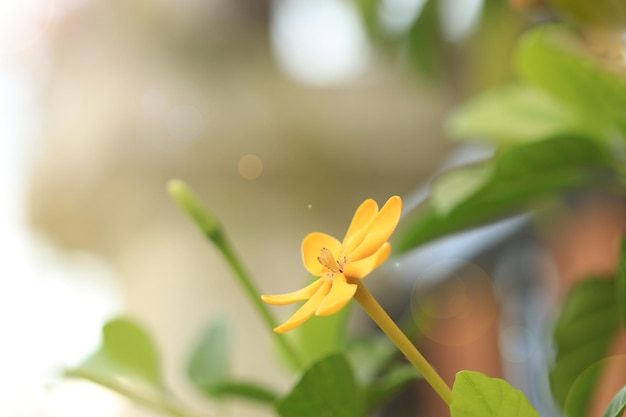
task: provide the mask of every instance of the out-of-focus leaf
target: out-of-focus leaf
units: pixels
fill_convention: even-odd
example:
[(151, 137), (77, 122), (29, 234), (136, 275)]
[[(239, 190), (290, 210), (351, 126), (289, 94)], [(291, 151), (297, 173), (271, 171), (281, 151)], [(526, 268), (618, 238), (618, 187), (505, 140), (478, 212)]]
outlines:
[(521, 391), (514, 388), (504, 380), (496, 378), (491, 378), (478, 372), (468, 371), (462, 371), (457, 374), (452, 391), (452, 402), (450, 408), (452, 417), (528, 417), (539, 417), (539, 415)]
[(626, 80), (602, 67), (586, 53), (572, 32), (562, 25), (546, 25), (528, 32), (522, 39), (517, 50), (516, 63), (518, 71), (523, 78), (539, 87), (572, 108), (584, 123), (592, 127), (594, 131), (604, 131), (608, 137), (620, 131), (623, 137), (626, 130)]
[(603, 414), (603, 417), (619, 417), (623, 416), (626, 411), (626, 386), (624, 386), (614, 397), (609, 405)]
[(212, 396), (222, 399), (233, 398), (237, 398), (246, 399), (262, 403), (266, 403), (270, 404), (275, 402), (278, 397), (276, 393), (264, 386), (255, 383), (245, 382), (233, 382), (225, 381), (214, 385), (211, 390)]
[(215, 388), (229, 378), (230, 362), (230, 341), (228, 327), (228, 320), (224, 317), (216, 317), (211, 321), (203, 332), (198, 343), (192, 352), (187, 364), (187, 374), (190, 380), (197, 389), (203, 394), (211, 397), (215, 396)]
[(313, 316), (299, 327), (295, 329), (288, 335), (295, 344), (306, 367), (324, 357), (342, 350), (345, 345), (345, 340), (347, 320), (351, 310), (350, 306), (347, 306), (339, 312), (330, 316)]
[(496, 145), (508, 145), (536, 141), (560, 134), (581, 132), (589, 135), (600, 136), (602, 132), (594, 132), (591, 125), (568, 107), (544, 92), (530, 85), (518, 84), (509, 84), (491, 90), (467, 102), (454, 112), (447, 125), (447, 130), (451, 137), (463, 140), (487, 142)]
[(626, 239), (623, 239), (622, 243), (618, 274), (617, 275), (616, 289), (618, 312), (619, 310), (621, 318), (622, 322), (622, 325), (626, 327)]
[(608, 182), (613, 161), (609, 151), (603, 144), (583, 136), (557, 136), (538, 142), (523, 144), (505, 149), (491, 159), (471, 167), (460, 167), (461, 172), (467, 174), (471, 186), (458, 190), (448, 188), (460, 187), (456, 177), (464, 177), (452, 171), (444, 174), (434, 182), (429, 200), (419, 216), (402, 223), (399, 235), (393, 243), (395, 251), (403, 252), (433, 239), (468, 228), (487, 223), (531, 209), (533, 204), (545, 198), (568, 190), (584, 188)]
[(350, 352), (348, 359), (352, 365), (357, 379), (363, 385), (367, 385), (371, 383), (383, 372), (385, 367), (391, 364), (394, 357), (399, 355), (398, 348), (392, 343), (388, 337), (382, 334), (377, 334), (360, 337), (352, 337), (347, 343), (346, 351)]
[[(564, 304), (553, 333), (556, 352), (555, 362), (550, 374), (550, 384), (554, 398), (570, 417), (582, 417), (587, 415), (587, 408), (600, 371), (600, 367), (589, 368), (604, 357), (618, 326), (618, 316), (614, 298), (615, 280), (587, 279), (572, 290)], [(585, 377), (576, 384), (576, 395), (572, 395), (572, 388), (577, 380), (585, 372)]]
[(420, 378), (420, 375), (414, 367), (406, 364), (403, 364), (392, 368), (380, 378), (372, 382), (366, 389), (366, 406), (367, 410), (373, 410), (383, 404), (408, 385)]
[(282, 417), (360, 417), (363, 410), (361, 389), (357, 385), (351, 368), (345, 357), (340, 354), (334, 354), (315, 363), (307, 370), (289, 394), (277, 404), (277, 412)]
[(413, 23), (407, 36), (409, 56), (420, 72), (430, 78), (436, 79), (441, 77), (443, 56), (443, 50), (446, 44), (442, 31), (437, 6), (437, 0), (426, 0), (417, 19)]
[(140, 381), (157, 388), (162, 388), (161, 371), (161, 366), (155, 346), (145, 330), (137, 323), (127, 318), (117, 318), (105, 324), (102, 333), (102, 340), (100, 348), (94, 353), (77, 368), (80, 372), (92, 375), (99, 379), (110, 379), (118, 377), (124, 377), (130, 380)]

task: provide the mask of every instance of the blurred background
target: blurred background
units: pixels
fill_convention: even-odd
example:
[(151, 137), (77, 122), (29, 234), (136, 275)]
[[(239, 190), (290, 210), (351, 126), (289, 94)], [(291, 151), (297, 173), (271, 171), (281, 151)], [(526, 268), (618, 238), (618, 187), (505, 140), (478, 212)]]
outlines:
[[(49, 417), (153, 415), (95, 386), (80, 382), (60, 383), (62, 366), (75, 364), (98, 345), (102, 323), (118, 314), (129, 314), (147, 326), (162, 352), (166, 377), (185, 398), (203, 405), (186, 384), (181, 372), (188, 349), (209, 317), (227, 313), (234, 323), (235, 375), (262, 380), (284, 390), (292, 382), (275, 367), (268, 334), (222, 261), (166, 197), (165, 182), (176, 177), (189, 183), (221, 220), (263, 292), (275, 293), (299, 286), (306, 276), (299, 255), (301, 238), (314, 229), (341, 235), (356, 206), (367, 197), (381, 202), (392, 195), (402, 195), (410, 206), (419, 200), (422, 185), (457, 149), (442, 133), (446, 113), (463, 98), (490, 85), (511, 78), (509, 51), (533, 12), (496, 0), (449, 1), (399, 0), (370, 1), (310, 0), (31, 0), (0, 5), (0, 237), (2, 245), (0, 313), (2, 324), (0, 415)], [(242, 406), (231, 415), (268, 415)], [(482, 148), (463, 149), (462, 155), (488, 155)]]

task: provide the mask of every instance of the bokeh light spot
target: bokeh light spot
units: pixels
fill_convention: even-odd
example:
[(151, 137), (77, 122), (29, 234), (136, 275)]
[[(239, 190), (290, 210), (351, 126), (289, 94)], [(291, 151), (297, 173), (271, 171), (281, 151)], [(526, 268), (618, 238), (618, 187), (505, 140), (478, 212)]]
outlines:
[(263, 163), (260, 157), (254, 154), (247, 154), (240, 159), (238, 163), (238, 171), (241, 177), (245, 179), (252, 180), (256, 179), (262, 174), (263, 170)]

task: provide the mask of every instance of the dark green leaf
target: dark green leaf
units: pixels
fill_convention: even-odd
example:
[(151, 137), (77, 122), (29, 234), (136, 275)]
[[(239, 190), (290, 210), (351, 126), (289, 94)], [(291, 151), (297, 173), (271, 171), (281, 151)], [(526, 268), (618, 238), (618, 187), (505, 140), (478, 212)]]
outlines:
[(603, 417), (619, 417), (623, 416), (626, 411), (626, 386), (624, 386), (615, 396), (603, 414)]
[(400, 391), (411, 383), (420, 378), (420, 375), (412, 365), (403, 364), (392, 368), (383, 376), (372, 382), (366, 389), (366, 406), (367, 410), (373, 410), (387, 401)]
[(620, 259), (619, 264), (619, 268), (617, 276), (616, 290), (618, 311), (619, 310), (622, 322), (622, 325), (626, 327), (626, 238), (622, 242)]
[(362, 403), (361, 390), (357, 385), (351, 368), (345, 357), (339, 353), (327, 357), (312, 365), (304, 374), (292, 390), (277, 406), (277, 412), (282, 417), (355, 417), (360, 416), (363, 410)]
[(611, 155), (603, 145), (585, 136), (557, 136), (543, 141), (523, 144), (505, 149), (487, 161), (445, 173), (433, 182), (430, 199), (415, 218), (407, 218), (400, 227), (403, 232), (394, 243), (395, 250), (402, 252), (436, 238), (523, 212), (544, 199), (570, 190), (587, 188), (608, 182), (610, 178)]
[(603, 68), (586, 53), (580, 42), (570, 30), (560, 25), (545, 25), (529, 32), (522, 38), (517, 51), (517, 69), (525, 79), (541, 88), (573, 109), (588, 126), (593, 126), (594, 131), (603, 130), (609, 135), (614, 134), (620, 128), (623, 134), (626, 123), (626, 80)]
[(452, 402), (450, 407), (451, 417), (539, 417), (538, 413), (526, 398), (522, 392), (514, 388), (502, 379), (488, 377), (481, 373), (469, 371), (462, 371), (457, 374), (452, 391)]
[(572, 109), (541, 90), (529, 85), (519, 84), (510, 84), (495, 88), (467, 102), (454, 112), (447, 125), (448, 133), (454, 138), (463, 140), (482, 141), (497, 145), (503, 144), (508, 145), (541, 140), (558, 134), (583, 132), (591, 135), (600, 136), (602, 132), (594, 132), (591, 126)]
[(187, 368), (187, 373), (189, 378), (195, 387), (202, 393), (208, 396), (214, 396), (214, 387), (226, 381), (229, 377), (230, 355), (230, 344), (228, 326), (228, 320), (223, 317), (217, 317), (210, 322), (205, 330), (202, 334), (199, 342), (193, 351), (188, 361)]
[(216, 398), (224, 399), (231, 398), (241, 398), (263, 403), (274, 403), (277, 399), (277, 394), (271, 390), (259, 384), (246, 382), (234, 382), (226, 381), (217, 384), (212, 387), (212, 395)]
[(131, 379), (135, 378), (156, 387), (162, 387), (160, 363), (155, 346), (145, 330), (138, 323), (126, 318), (118, 318), (107, 323), (103, 328), (103, 336), (100, 348), (77, 368), (104, 378), (110, 378), (121, 376)]
[[(587, 279), (572, 290), (564, 304), (553, 333), (556, 355), (554, 366), (550, 373), (550, 384), (554, 398), (560, 406), (565, 407), (569, 417), (582, 417), (587, 415), (586, 411), (600, 370), (599, 367), (589, 368), (603, 358), (618, 326), (618, 316), (615, 303), (615, 280)], [(572, 395), (572, 386), (584, 372), (588, 372), (584, 379), (577, 384), (576, 395)]]

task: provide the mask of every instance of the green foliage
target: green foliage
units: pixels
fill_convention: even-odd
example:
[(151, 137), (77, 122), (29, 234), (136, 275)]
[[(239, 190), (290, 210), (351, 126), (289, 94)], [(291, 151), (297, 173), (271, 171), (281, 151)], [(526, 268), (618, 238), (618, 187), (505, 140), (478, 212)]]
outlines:
[(189, 379), (198, 391), (209, 398), (220, 400), (234, 398), (240, 398), (265, 403), (273, 403), (278, 396), (267, 387), (254, 383), (233, 380), (230, 374), (230, 356), (231, 346), (229, 334), (228, 322), (226, 318), (219, 316), (210, 321), (189, 358), (187, 366), (187, 374)]
[(379, 378), (374, 379), (366, 388), (365, 393), (365, 408), (368, 410), (374, 410), (389, 400), (400, 391), (416, 380), (420, 378), (420, 375), (412, 365), (402, 364), (391, 368)]
[(402, 252), (444, 235), (480, 225), (529, 210), (544, 199), (558, 195), (564, 191), (596, 186), (605, 182), (612, 163), (611, 156), (603, 145), (584, 136), (556, 136), (542, 141), (521, 144), (503, 149), (492, 158), (485, 161), (448, 172), (435, 179), (431, 187), (431, 195), (422, 215), (404, 227), (394, 247), (397, 251)]
[[(570, 417), (584, 417), (601, 368), (593, 365), (603, 358), (618, 326), (618, 317), (615, 301), (615, 281), (607, 279), (587, 279), (572, 290), (564, 304), (553, 334), (556, 351), (555, 363), (550, 373), (550, 383), (554, 399), (564, 408)], [(576, 393), (572, 392), (574, 384), (577, 380)]]
[(589, 135), (598, 135), (578, 114), (548, 93), (536, 87), (518, 83), (513, 83), (494, 88), (468, 101), (455, 111), (448, 121), (447, 130), (451, 137), (463, 140), (470, 140), (481, 141), (494, 145), (511, 145), (540, 140), (562, 134), (582, 132)]
[(624, 386), (615, 396), (603, 414), (603, 417), (619, 417), (623, 416), (626, 411), (626, 386)]
[(230, 371), (230, 342), (228, 324), (228, 320), (224, 317), (217, 317), (210, 321), (193, 351), (188, 361), (187, 368), (187, 374), (190, 380), (199, 391), (209, 396), (215, 395), (216, 387), (228, 378)]
[(100, 348), (81, 364), (76, 370), (108, 379), (112, 379), (121, 376), (129, 379), (148, 384), (160, 389), (162, 386), (160, 361), (155, 346), (145, 330), (137, 323), (127, 318), (117, 318), (105, 324), (102, 331), (102, 340)]
[(443, 66), (443, 59), (441, 51), (446, 42), (443, 36), (441, 25), (439, 24), (438, 4), (437, 0), (426, 0), (419, 15), (412, 25), (407, 36), (409, 56), (421, 73), (431, 78), (440, 78)]
[(587, 55), (571, 31), (560, 25), (548, 25), (528, 32), (522, 39), (517, 50), (516, 62), (518, 71), (525, 80), (537, 86), (561, 101), (592, 129), (610, 136), (621, 132), (622, 138), (626, 130), (625, 112), (626, 108), (626, 80), (601, 67), (594, 59)]
[(617, 276), (616, 289), (616, 297), (617, 307), (620, 314), (621, 320), (622, 325), (626, 327), (626, 239), (622, 239), (621, 252)]
[(282, 417), (359, 417), (363, 410), (363, 399), (352, 370), (348, 361), (342, 354), (336, 354), (327, 357), (313, 364), (302, 376), (290, 393), (277, 404), (277, 412)]
[(528, 401), (522, 392), (512, 387), (505, 381), (501, 379), (488, 377), (481, 373), (470, 371), (462, 371), (457, 374), (453, 387), (450, 410), (452, 417), (528, 417), (539, 417), (538, 413)]
[(329, 316), (313, 316), (308, 320), (289, 334), (300, 354), (305, 365), (305, 367), (333, 353), (339, 352), (345, 349), (347, 320), (351, 311), (350, 305), (346, 307), (336, 314)]

